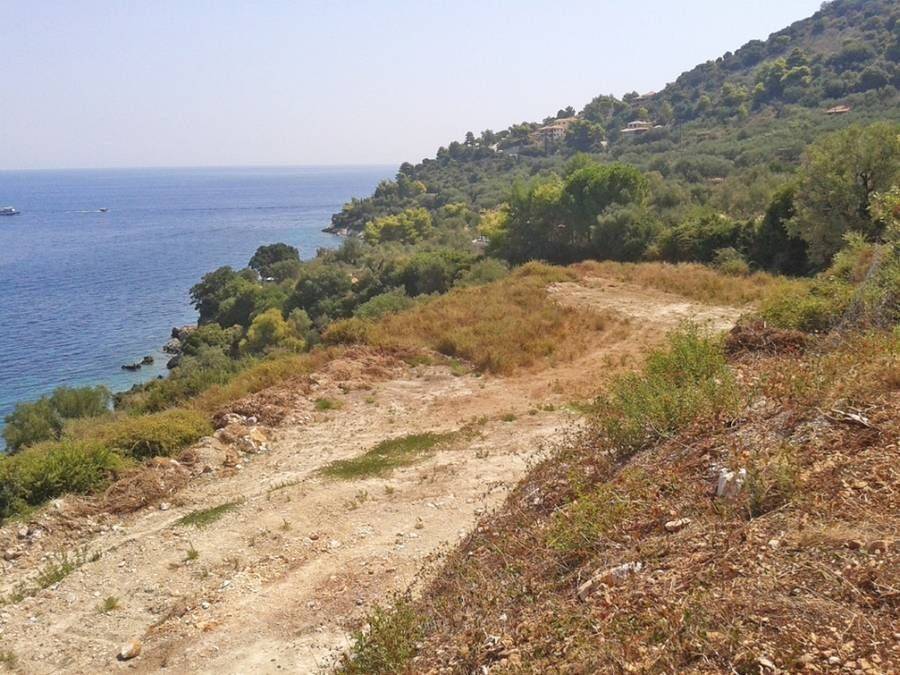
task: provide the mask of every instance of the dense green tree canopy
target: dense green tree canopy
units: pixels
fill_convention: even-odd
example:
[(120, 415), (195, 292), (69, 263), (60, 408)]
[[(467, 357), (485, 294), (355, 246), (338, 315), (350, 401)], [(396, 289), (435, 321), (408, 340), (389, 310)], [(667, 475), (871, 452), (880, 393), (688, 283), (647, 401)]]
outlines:
[(805, 158), (795, 201), (796, 212), (791, 221), (791, 230), (808, 242), (811, 257), (818, 263), (825, 263), (840, 249), (845, 233), (856, 232), (874, 240), (882, 234), (885, 224), (872, 214), (872, 202), (874, 194), (889, 190), (900, 182), (900, 124), (880, 123), (866, 127), (855, 126), (824, 138), (809, 148)]

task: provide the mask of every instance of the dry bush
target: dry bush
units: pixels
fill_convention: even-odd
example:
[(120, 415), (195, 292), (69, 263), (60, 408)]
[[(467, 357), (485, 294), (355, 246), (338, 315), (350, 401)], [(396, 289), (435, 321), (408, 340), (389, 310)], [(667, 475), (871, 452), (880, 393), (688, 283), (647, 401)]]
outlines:
[(211, 386), (188, 403), (190, 407), (212, 415), (230, 403), (292, 378), (308, 374), (336, 357), (340, 352), (333, 348), (316, 350), (306, 354), (284, 354), (264, 360), (240, 372), (226, 384)]
[(101, 495), (96, 505), (96, 511), (112, 513), (129, 513), (166, 498), (170, 498), (190, 480), (190, 472), (179, 463), (167, 458), (155, 458), (143, 465), (125, 473), (123, 477), (116, 481)]
[(186, 447), (212, 432), (212, 426), (206, 416), (193, 410), (175, 408), (161, 412), (139, 416), (122, 416), (114, 420), (81, 429), (85, 438), (116, 450), (125, 455), (139, 459), (170, 455)]
[(775, 328), (760, 320), (741, 321), (735, 325), (726, 337), (725, 346), (726, 353), (733, 355), (760, 352), (773, 354), (780, 353), (799, 353), (803, 351), (808, 341), (807, 335), (799, 331)]
[(581, 353), (593, 335), (604, 328), (605, 319), (587, 310), (562, 307), (548, 300), (546, 287), (549, 283), (573, 280), (573, 274), (567, 270), (531, 262), (500, 281), (478, 287), (457, 289), (401, 313), (389, 316), (376, 323), (353, 320), (338, 322), (325, 333), (324, 340), (333, 343), (363, 343), (390, 349), (428, 349), (473, 363), (478, 370), (496, 373), (507, 373), (551, 359), (569, 359)]

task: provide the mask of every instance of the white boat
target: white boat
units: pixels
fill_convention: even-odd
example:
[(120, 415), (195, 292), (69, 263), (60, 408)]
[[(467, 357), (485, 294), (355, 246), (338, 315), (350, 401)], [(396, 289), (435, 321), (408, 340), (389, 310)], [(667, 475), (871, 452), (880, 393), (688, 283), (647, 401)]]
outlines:
[(0, 207), (0, 216), (10, 216), (17, 215), (21, 212), (12, 207)]

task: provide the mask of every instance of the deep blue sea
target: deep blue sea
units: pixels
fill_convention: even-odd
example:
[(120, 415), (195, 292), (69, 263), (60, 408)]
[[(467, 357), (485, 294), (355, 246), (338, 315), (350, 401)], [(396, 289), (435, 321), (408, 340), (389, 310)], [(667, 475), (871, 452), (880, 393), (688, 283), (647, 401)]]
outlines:
[[(196, 315), (189, 303), (188, 290), (203, 274), (222, 265), (244, 267), (258, 245), (283, 241), (298, 247), (304, 259), (315, 255), (317, 248), (336, 246), (337, 238), (320, 231), (346, 200), (371, 193), (378, 181), (393, 174), (394, 167), (344, 167), (91, 170), (0, 172), (0, 206), (14, 206), (21, 215), (0, 218), (0, 423), (18, 401), (35, 399), (60, 385), (105, 384), (116, 392), (165, 372), (165, 357), (160, 351), (173, 326), (195, 322)], [(134, 374), (121, 370), (121, 364), (138, 360), (151, 353), (157, 363)]]

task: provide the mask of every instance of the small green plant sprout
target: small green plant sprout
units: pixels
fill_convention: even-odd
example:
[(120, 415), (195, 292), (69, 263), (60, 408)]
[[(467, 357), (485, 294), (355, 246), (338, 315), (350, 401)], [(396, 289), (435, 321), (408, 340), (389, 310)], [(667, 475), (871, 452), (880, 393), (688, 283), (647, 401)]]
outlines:
[(234, 500), (236, 501), (227, 502), (211, 508), (193, 511), (179, 519), (176, 524), (180, 526), (191, 526), (199, 528), (205, 527), (217, 521), (229, 512), (234, 510), (241, 504), (241, 500)]
[(186, 551), (184, 562), (189, 562), (197, 560), (199, 557), (199, 552), (192, 543), (189, 543), (189, 547)]
[(119, 599), (115, 596), (108, 596), (102, 601), (98, 607), (98, 611), (105, 614), (120, 608), (120, 603)]
[(45, 589), (61, 581), (69, 575), (79, 567), (93, 559), (84, 548), (71, 555), (67, 552), (55, 555), (41, 570), (35, 581), (39, 589)]
[(315, 400), (314, 406), (316, 410), (322, 412), (341, 409), (342, 405), (341, 402), (333, 399), (325, 398), (319, 398)]
[(0, 650), (0, 666), (8, 670), (14, 670), (18, 661), (16, 654), (9, 650)]

